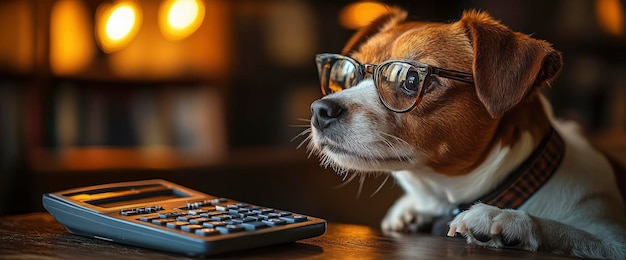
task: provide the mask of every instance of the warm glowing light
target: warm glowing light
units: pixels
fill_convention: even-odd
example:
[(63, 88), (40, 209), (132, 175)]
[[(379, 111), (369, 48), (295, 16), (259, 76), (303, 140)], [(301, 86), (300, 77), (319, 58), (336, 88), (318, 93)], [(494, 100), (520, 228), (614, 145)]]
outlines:
[(596, 14), (599, 23), (604, 30), (610, 34), (618, 36), (624, 34), (624, 16), (623, 7), (621, 4), (620, 0), (596, 0), (595, 4)]
[(352, 29), (357, 29), (365, 26), (379, 16), (383, 14), (388, 11), (389, 7), (388, 6), (378, 2), (368, 1), (363, 1), (350, 4), (342, 9), (339, 16), (339, 20), (341, 25), (347, 28)]
[(102, 50), (108, 53), (116, 51), (124, 47), (129, 44), (136, 34), (141, 24), (141, 11), (138, 5), (131, 1), (126, 1), (113, 4), (104, 3), (98, 7), (96, 18), (96, 22), (97, 38)]
[(50, 65), (53, 72), (58, 75), (66, 75), (80, 72), (91, 63), (95, 50), (90, 27), (90, 18), (88, 9), (82, 1), (64, 0), (55, 3), (52, 9), (50, 19)]
[(205, 8), (203, 2), (198, 0), (167, 0), (163, 1), (159, 9), (159, 25), (162, 32), (165, 37), (171, 40), (180, 40), (190, 35), (197, 30), (204, 20)]

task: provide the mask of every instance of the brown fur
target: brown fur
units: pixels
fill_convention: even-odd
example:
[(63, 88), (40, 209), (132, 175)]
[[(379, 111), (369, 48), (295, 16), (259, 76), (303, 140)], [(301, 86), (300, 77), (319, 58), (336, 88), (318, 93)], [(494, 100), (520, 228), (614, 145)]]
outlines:
[[(495, 144), (514, 145), (523, 131), (529, 131), (538, 144), (549, 125), (536, 94), (537, 89), (548, 84), (557, 74), (561, 66), (561, 55), (546, 42), (533, 39), (526, 35), (512, 31), (486, 14), (473, 11), (465, 13), (460, 21), (450, 24), (413, 22), (404, 22), (406, 15), (405, 11), (394, 9), (388, 14), (382, 16), (369, 26), (358, 31), (343, 50), (362, 63), (376, 64), (392, 58), (404, 58), (447, 69), (474, 72), (475, 86), (443, 78), (426, 94), (417, 108), (408, 114), (390, 113), (388, 121), (394, 124), (393, 129), (406, 129), (406, 132), (394, 133), (423, 151), (429, 151), (427, 165), (436, 171), (451, 176), (468, 173), (480, 164)], [(408, 133), (412, 129), (422, 130)]]

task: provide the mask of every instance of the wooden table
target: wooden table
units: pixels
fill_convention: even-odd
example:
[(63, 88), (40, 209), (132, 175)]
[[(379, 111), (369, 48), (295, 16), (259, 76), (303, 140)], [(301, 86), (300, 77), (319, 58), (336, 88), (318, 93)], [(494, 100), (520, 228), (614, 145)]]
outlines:
[[(384, 235), (379, 230), (364, 226), (333, 223), (329, 223), (327, 231), (323, 236), (304, 240), (293, 243), (249, 250), (220, 256), (219, 258), (263, 259), (428, 259), (569, 259), (571, 258), (545, 253), (531, 252), (509, 249), (492, 249), (468, 245), (461, 239), (428, 236), (424, 235), (390, 234)], [(188, 259), (188, 257), (135, 247), (127, 246), (71, 234), (50, 215), (42, 212), (23, 215), (0, 217), (0, 259), (110, 259)]]

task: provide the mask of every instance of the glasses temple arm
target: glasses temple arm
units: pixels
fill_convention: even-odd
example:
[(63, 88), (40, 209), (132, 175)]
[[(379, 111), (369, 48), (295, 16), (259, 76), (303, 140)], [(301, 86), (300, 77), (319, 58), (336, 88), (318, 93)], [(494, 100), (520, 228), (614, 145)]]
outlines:
[(469, 73), (461, 72), (452, 70), (448, 70), (435, 67), (430, 67), (434, 70), (432, 70), (432, 74), (445, 78), (446, 78), (459, 81), (470, 84), (474, 84), (474, 78), (473, 74)]

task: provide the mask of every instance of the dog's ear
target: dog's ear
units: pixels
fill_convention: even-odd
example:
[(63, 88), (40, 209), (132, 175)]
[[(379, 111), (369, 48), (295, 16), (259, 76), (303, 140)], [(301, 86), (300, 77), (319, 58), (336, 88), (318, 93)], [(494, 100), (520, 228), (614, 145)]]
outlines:
[(384, 31), (405, 20), (407, 16), (407, 12), (402, 9), (393, 7), (389, 10), (390, 11), (379, 16), (371, 22), (366, 26), (358, 30), (351, 38), (348, 42), (343, 49), (341, 53), (343, 55), (347, 55), (351, 52), (357, 50), (360, 46), (363, 43), (372, 36), (380, 32)]
[(549, 43), (532, 38), (527, 35), (513, 31), (492, 18), (486, 13), (474, 11), (469, 11), (464, 13), (460, 22), (465, 28), (472, 44), (474, 53), (473, 68), (474, 78), (477, 95), (493, 117), (500, 115), (515, 106), (535, 88), (546, 85), (557, 75), (562, 66), (562, 59), (561, 54), (553, 49)]

